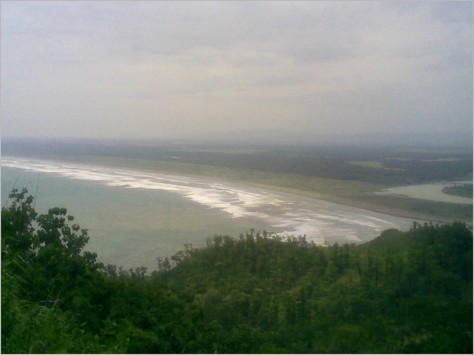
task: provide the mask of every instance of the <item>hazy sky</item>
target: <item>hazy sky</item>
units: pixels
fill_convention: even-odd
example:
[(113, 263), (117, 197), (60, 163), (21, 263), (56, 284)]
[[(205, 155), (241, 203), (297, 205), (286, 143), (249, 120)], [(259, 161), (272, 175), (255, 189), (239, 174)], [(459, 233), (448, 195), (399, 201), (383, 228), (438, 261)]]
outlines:
[(377, 132), (415, 132), (472, 131), (473, 100), (472, 47), (472, 2), (389, 2), (385, 1), (351, 2), (263, 2), (53, 1), (5, 1), (1, 0), (1, 136), (176, 138), (230, 136), (254, 130), (266, 135), (286, 133), (294, 137)]

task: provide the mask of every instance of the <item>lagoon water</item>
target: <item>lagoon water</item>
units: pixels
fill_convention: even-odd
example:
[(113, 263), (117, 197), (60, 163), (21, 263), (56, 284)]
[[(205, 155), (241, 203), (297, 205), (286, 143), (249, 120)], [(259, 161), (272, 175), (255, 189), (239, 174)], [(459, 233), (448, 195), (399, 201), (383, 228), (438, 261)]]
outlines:
[(210, 178), (184, 176), (76, 163), (11, 157), (2, 157), (2, 206), (6, 203), (10, 189), (26, 187), (32, 195), (36, 195), (36, 209), (43, 214), (51, 207), (66, 207), (77, 223), (88, 230), (90, 238), (87, 249), (97, 253), (99, 261), (120, 265), (127, 269), (145, 265), (149, 270), (156, 269), (156, 257), (169, 256), (182, 249), (185, 243), (192, 243), (194, 247), (204, 246), (208, 238), (218, 234), (236, 236), (251, 229), (264, 230), (282, 235), (306, 235), (307, 239), (318, 244), (349, 243), (359, 243), (373, 239), (387, 228), (408, 229), (412, 220), (336, 204), (312, 198), (252, 187), (232, 182), (217, 181)]
[(416, 185), (393, 187), (384, 189), (377, 193), (384, 195), (391, 195), (402, 196), (420, 199), (443, 202), (472, 205), (474, 199), (465, 197), (450, 195), (443, 192), (443, 188), (448, 187), (455, 186), (459, 184), (472, 184), (472, 181), (459, 181), (455, 182), (445, 182)]

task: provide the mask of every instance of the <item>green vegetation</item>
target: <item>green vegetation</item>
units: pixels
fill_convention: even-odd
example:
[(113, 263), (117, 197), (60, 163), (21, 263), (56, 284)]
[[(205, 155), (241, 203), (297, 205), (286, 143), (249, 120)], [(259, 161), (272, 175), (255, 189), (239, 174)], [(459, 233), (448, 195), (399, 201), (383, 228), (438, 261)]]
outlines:
[(403, 171), (403, 169), (393, 168), (387, 168), (382, 162), (378, 161), (351, 161), (349, 163), (354, 165), (364, 167), (376, 169), (392, 170), (397, 171)]
[(472, 353), (472, 232), (462, 223), (440, 226), (414, 224), (408, 233), (390, 229), (368, 244), (319, 247), (300, 237), (286, 239), (251, 231), (237, 238), (215, 235), (204, 249), (194, 249), (189, 245), (172, 257), (158, 260), (158, 270), (148, 275), (143, 267), (126, 271), (114, 266), (97, 263), (95, 254), (82, 251), (88, 240), (87, 231), (80, 228), (64, 208), (52, 208), (46, 215), (38, 215), (33, 207), (33, 199), (27, 192), (14, 190), (10, 196), (11, 203), (2, 209), (2, 353), (9, 353), (364, 353)]
[(360, 206), (367, 206), (368, 209), (372, 206), (380, 206), (378, 210), (389, 214), (400, 215), (410, 218), (418, 218), (424, 220), (449, 221), (462, 221), (472, 225), (473, 208), (472, 205), (451, 203), (425, 200), (406, 197), (387, 196), (373, 195), (360, 196)]
[(355, 165), (365, 167), (377, 169), (384, 169), (386, 168), (383, 163), (382, 163), (378, 161), (352, 161), (348, 163)]
[(463, 197), (473, 198), (473, 185), (471, 184), (463, 184), (461, 185), (457, 185), (443, 188), (443, 192), (447, 194)]

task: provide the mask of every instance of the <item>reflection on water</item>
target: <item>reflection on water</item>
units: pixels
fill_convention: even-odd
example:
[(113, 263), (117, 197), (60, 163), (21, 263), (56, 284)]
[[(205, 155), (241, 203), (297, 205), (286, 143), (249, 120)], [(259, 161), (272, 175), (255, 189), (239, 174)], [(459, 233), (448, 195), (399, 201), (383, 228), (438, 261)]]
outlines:
[(3, 157), (2, 162), (2, 204), (18, 176), (17, 187), (27, 186), (30, 192), (35, 191), (38, 177), (40, 182), (36, 207), (43, 213), (47, 207), (64, 206), (77, 218), (79, 225), (89, 228), (91, 237), (88, 248), (98, 253), (101, 261), (123, 265), (127, 268), (143, 265), (154, 270), (157, 256), (168, 256), (183, 248), (184, 243), (191, 243), (197, 247), (205, 245), (206, 239), (216, 234), (227, 234), (235, 236), (252, 228), (281, 234), (306, 235), (308, 240), (321, 244), (364, 242), (374, 238), (384, 229), (392, 228), (407, 229), (413, 220), (390, 216), (310, 198), (262, 189), (229, 182), (218, 182), (208, 178), (182, 176), (70, 163)]

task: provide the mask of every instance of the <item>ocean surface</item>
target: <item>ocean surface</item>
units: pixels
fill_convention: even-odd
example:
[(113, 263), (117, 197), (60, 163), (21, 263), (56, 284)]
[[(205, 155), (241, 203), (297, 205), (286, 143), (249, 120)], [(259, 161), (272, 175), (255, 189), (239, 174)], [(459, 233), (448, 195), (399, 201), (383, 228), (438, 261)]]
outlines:
[(1, 179), (2, 207), (7, 203), (9, 192), (15, 187), (20, 189), (26, 187), (32, 195), (36, 196), (35, 209), (44, 214), (50, 207), (66, 207), (77, 223), (89, 231), (90, 240), (86, 249), (97, 252), (99, 261), (119, 265), (126, 269), (144, 266), (151, 270), (156, 269), (157, 257), (170, 256), (183, 249), (185, 243), (191, 243), (195, 248), (205, 246), (208, 238), (218, 234), (224, 234), (237, 237), (251, 229), (262, 230), (283, 235), (306, 235), (308, 241), (313, 241), (318, 244), (349, 243), (360, 243), (376, 238), (384, 229), (393, 228), (407, 230), (414, 220), (391, 216), (307, 197), (253, 187), (231, 182), (216, 181), (210, 178), (185, 176), (77, 163), (10, 157), (2, 157)]

